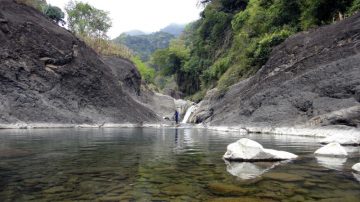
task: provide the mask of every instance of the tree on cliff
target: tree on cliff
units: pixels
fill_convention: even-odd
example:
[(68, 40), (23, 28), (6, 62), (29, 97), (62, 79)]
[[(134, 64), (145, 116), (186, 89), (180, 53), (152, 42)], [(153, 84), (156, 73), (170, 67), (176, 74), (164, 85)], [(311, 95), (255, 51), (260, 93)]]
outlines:
[(44, 9), (44, 14), (48, 16), (51, 19), (58, 24), (61, 23), (63, 26), (65, 23), (64, 19), (65, 15), (64, 12), (58, 7), (48, 4)]
[(66, 5), (65, 9), (68, 15), (68, 25), (70, 30), (76, 34), (87, 37), (107, 38), (106, 33), (110, 28), (112, 24), (111, 20), (108, 15), (110, 14), (105, 11), (96, 8), (86, 3), (79, 2), (75, 1), (71, 1)]

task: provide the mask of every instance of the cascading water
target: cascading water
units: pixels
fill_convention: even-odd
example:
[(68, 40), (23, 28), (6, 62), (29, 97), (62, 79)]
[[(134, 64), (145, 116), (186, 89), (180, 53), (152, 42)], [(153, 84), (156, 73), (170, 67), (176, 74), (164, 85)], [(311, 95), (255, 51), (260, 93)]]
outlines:
[(192, 105), (192, 106), (188, 108), (184, 117), (184, 118), (181, 123), (184, 124), (185, 124), (189, 121), (188, 120), (193, 112), (198, 108), (194, 105)]

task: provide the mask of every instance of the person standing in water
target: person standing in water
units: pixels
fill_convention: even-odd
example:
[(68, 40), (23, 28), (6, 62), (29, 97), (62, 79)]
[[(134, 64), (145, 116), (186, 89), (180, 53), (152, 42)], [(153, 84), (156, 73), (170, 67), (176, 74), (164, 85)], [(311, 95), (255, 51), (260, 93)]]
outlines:
[(176, 124), (180, 123), (179, 122), (179, 114), (177, 110), (175, 110), (174, 117)]

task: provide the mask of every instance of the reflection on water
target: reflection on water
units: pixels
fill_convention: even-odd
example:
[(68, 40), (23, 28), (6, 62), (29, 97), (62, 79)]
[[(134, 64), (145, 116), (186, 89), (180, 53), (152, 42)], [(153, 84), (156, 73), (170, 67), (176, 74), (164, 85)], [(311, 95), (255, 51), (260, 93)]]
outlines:
[(257, 162), (253, 163), (245, 162), (230, 162), (225, 160), (225, 164), (227, 165), (227, 170), (231, 175), (239, 177), (240, 179), (247, 180), (256, 178), (280, 164), (280, 162)]
[(358, 180), (360, 183), (360, 174), (356, 173), (353, 173), (354, 178)]
[(347, 158), (339, 157), (334, 157), (320, 156), (316, 156), (316, 160), (317, 160), (319, 164), (329, 169), (338, 170), (340, 171), (344, 169), (343, 168), (347, 160)]
[[(242, 199), (250, 201), (266, 200), (279, 201), (283, 200), (302, 201), (306, 200), (313, 201), (322, 200), (357, 201), (360, 196), (360, 184), (357, 180), (359, 174), (352, 174), (350, 167), (359, 161), (360, 154), (355, 147), (346, 161), (333, 161), (313, 157), (313, 152), (321, 146), (316, 139), (312, 138), (264, 135), (242, 135), (237, 132), (224, 133), (190, 128), (174, 129), (137, 129), (69, 129), (47, 130), (0, 130), (0, 201), (191, 201), (220, 201)], [(288, 151), (296, 154), (300, 157), (292, 162), (278, 163), (224, 163), (222, 157), (228, 144), (236, 141), (242, 137), (246, 137), (255, 140), (267, 148)]]

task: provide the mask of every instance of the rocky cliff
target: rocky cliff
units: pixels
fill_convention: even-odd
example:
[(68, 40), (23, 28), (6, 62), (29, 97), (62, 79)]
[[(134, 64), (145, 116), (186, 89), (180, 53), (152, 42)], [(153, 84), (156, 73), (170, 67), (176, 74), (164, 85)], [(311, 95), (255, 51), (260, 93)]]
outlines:
[[(68, 124), (97, 123), (109, 122), (114, 123), (131, 123), (154, 122), (160, 120), (153, 111), (138, 103), (122, 88), (110, 69), (93, 50), (89, 48), (80, 40), (66, 30), (53, 23), (36, 10), (24, 5), (17, 4), (10, 0), (0, 0), (0, 113), (0, 124), (27, 123), (64, 123)], [(133, 91), (137, 93), (138, 89), (134, 87)]]
[(307, 125), (315, 126), (336, 125), (359, 126), (360, 122), (360, 22), (360, 13), (352, 17), (332, 25), (294, 35), (273, 50), (267, 63), (251, 78), (244, 80), (231, 87), (227, 93), (221, 94), (215, 89), (209, 92), (192, 119), (195, 122), (203, 122), (212, 125), (219, 125), (284, 126)]

